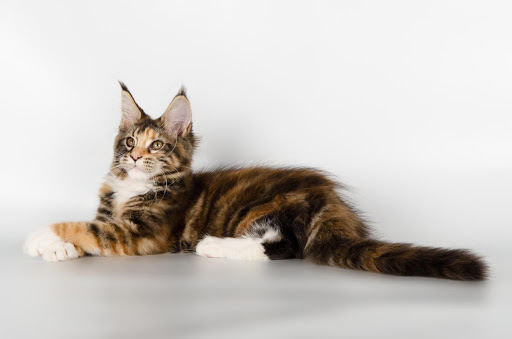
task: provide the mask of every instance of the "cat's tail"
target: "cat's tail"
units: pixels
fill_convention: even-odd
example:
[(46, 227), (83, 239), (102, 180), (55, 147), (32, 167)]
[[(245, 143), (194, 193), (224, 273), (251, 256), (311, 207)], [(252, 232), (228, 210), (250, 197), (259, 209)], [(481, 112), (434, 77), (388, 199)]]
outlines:
[(480, 257), (465, 249), (451, 249), (423, 247), (400, 243), (391, 243), (370, 239), (344, 239), (333, 236), (327, 241), (315, 241), (305, 248), (305, 259), (321, 264), (402, 276), (420, 276), (472, 281), (477, 280), (484, 280), (487, 276), (487, 265)]

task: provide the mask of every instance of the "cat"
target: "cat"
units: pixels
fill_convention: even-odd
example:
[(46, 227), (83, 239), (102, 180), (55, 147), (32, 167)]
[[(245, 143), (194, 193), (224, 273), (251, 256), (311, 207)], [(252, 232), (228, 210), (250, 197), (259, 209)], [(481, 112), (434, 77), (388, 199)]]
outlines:
[(344, 201), (338, 192), (340, 185), (318, 170), (306, 168), (272, 168), (266, 167), (230, 168), (193, 173), (191, 169), (192, 156), (199, 142), (192, 130), (191, 107), (185, 91), (182, 87), (161, 117), (153, 119), (141, 109), (126, 86), (121, 82), (122, 116), (114, 147), (114, 154), (110, 169), (99, 191), (100, 202), (95, 219), (87, 222), (65, 222), (57, 223), (31, 234), (25, 242), (24, 252), (32, 256), (41, 256), (48, 261), (64, 261), (88, 255), (109, 256), (146, 255), (170, 252), (195, 252), (202, 257), (250, 260), (269, 260), (299, 258), (318, 264), (405, 276), (420, 276), (462, 280), (484, 280), (487, 274), (487, 266), (480, 257), (467, 250), (421, 247), (399, 243), (389, 243), (372, 238), (368, 227), (351, 206)]

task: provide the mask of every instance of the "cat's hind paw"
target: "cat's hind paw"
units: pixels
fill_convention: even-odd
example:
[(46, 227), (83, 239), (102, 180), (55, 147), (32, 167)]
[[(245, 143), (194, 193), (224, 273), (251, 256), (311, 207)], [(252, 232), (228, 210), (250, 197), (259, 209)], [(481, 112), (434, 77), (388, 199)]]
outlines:
[(196, 249), (196, 253), (201, 256), (208, 258), (218, 258), (225, 257), (226, 255), (223, 248), (222, 244), (222, 240), (219, 238), (210, 236), (206, 236), (197, 244)]
[(209, 258), (224, 258), (240, 260), (250, 260), (265, 261), (269, 259), (262, 244), (262, 239), (258, 238), (221, 238), (210, 236), (205, 236), (196, 246), (196, 253), (201, 256)]

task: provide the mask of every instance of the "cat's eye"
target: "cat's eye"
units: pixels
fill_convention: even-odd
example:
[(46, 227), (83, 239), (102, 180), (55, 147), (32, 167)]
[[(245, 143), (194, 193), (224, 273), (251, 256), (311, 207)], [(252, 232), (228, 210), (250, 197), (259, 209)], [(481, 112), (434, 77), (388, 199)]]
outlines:
[(128, 137), (126, 140), (126, 145), (129, 147), (133, 147), (135, 144), (135, 139), (131, 137)]
[(154, 150), (158, 150), (163, 147), (163, 142), (159, 140), (154, 141), (151, 145), (151, 148)]

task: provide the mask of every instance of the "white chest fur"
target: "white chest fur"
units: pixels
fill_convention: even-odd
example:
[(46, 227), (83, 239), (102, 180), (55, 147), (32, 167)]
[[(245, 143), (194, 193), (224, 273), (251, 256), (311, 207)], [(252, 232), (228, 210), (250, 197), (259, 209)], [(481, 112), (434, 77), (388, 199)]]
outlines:
[(121, 206), (133, 197), (144, 194), (148, 192), (154, 188), (152, 182), (142, 179), (135, 179), (128, 177), (122, 179), (115, 177), (109, 174), (106, 178), (106, 182), (111, 188), (114, 193), (114, 201), (117, 208)]

